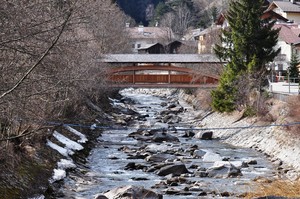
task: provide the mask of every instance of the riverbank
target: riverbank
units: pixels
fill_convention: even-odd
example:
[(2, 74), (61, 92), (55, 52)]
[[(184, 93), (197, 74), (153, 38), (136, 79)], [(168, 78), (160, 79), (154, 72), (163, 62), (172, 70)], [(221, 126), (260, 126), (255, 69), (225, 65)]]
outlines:
[[(113, 119), (120, 124), (125, 124), (124, 128), (108, 129), (103, 132), (102, 136), (97, 139), (98, 143), (88, 156), (85, 172), (71, 172), (64, 180), (64, 185), (61, 190), (61, 198), (84, 198), (88, 199), (103, 198), (113, 198), (113, 195), (121, 195), (126, 190), (135, 190), (142, 194), (141, 185), (146, 189), (157, 193), (167, 199), (194, 199), (199, 197), (208, 199), (228, 197), (233, 198), (244, 197), (249, 191), (254, 179), (259, 178), (274, 179), (276, 173), (270, 162), (261, 154), (251, 149), (236, 147), (232, 145), (221, 143), (219, 139), (211, 139), (208, 132), (202, 135), (199, 131), (193, 129), (192, 121), (197, 121), (197, 111), (191, 105), (185, 104), (181, 105), (178, 101), (177, 90), (133, 89), (128, 89), (121, 92), (125, 99), (120, 100), (112, 100), (114, 106), (122, 108), (124, 113)], [(139, 115), (132, 115), (135, 111)], [(127, 123), (123, 119), (133, 122)], [(132, 100), (132, 104), (127, 102)]]
[[(296, 180), (299, 175), (300, 166), (297, 160), (300, 154), (298, 138), (286, 132), (284, 128), (280, 127), (270, 126), (270, 122), (264, 122), (257, 118), (245, 118), (241, 119), (241, 113), (225, 114), (210, 112), (208, 108), (203, 106), (204, 98), (173, 89), (168, 90), (146, 89), (142, 89), (137, 92), (168, 98), (167, 102), (181, 110), (180, 117), (182, 120), (180, 125), (186, 124), (189, 127), (200, 129), (208, 129), (213, 132), (213, 138), (217, 141), (228, 143), (235, 146), (246, 148), (253, 148), (261, 152), (271, 160), (276, 167), (276, 171), (283, 179)], [(120, 143), (127, 139), (132, 142), (131, 137), (125, 139), (123, 131), (120, 135), (112, 135), (122, 139), (116, 145), (116, 155), (112, 155), (107, 143), (102, 140), (107, 138), (105, 136), (99, 139), (100, 131), (89, 129), (84, 130), (77, 127), (76, 129), (85, 134), (90, 142), (84, 145), (84, 150), (71, 157), (77, 166), (76, 170), (71, 168), (71, 180), (76, 179), (76, 189), (70, 189), (71, 192), (81, 192), (95, 182), (95, 186), (100, 186), (103, 179), (92, 171), (88, 170), (86, 162), (92, 148), (96, 145), (100, 146), (101, 155), (107, 148), (109, 155), (102, 158), (112, 162), (115, 166), (123, 168), (125, 163), (123, 158), (118, 157), (119, 153)], [(145, 109), (142, 115), (136, 115), (131, 106), (130, 98), (119, 100), (110, 99), (111, 104), (116, 110), (111, 112), (103, 118), (110, 118), (111, 124), (128, 126), (134, 119), (144, 124), (147, 115), (154, 110), (152, 106), (146, 103), (139, 108)], [(47, 189), (47, 183), (53, 173), (53, 169), (59, 169), (56, 162), (62, 158), (56, 151), (45, 145), (45, 154), (52, 154), (42, 159), (47, 161), (51, 158), (55, 159), (48, 163), (47, 177), (41, 178), (44, 180), (42, 189)], [(285, 105), (275, 101), (270, 112), (277, 120), (273, 124), (281, 122), (287, 113)], [(63, 182), (59, 179), (51, 188), (56, 189), (55, 194), (48, 198), (64, 198), (66, 193), (59, 192), (59, 188)], [(70, 135), (65, 126), (54, 129), (58, 132), (52, 134), (56, 137), (62, 133), (66, 136)], [(47, 137), (44, 138), (64, 147), (56, 138), (49, 137), (52, 133), (48, 133)], [(104, 117), (104, 112), (93, 103), (88, 106), (100, 113)], [(148, 97), (144, 98), (160, 108), (164, 103), (155, 103)], [(258, 126), (265, 125), (268, 127), (258, 128), (240, 128), (238, 127)], [(202, 161), (186, 155), (188, 161)], [(113, 175), (127, 174), (127, 171), (122, 171), (118, 169), (118, 173)], [(43, 193), (36, 189), (32, 189), (31, 197), (35, 193)], [(74, 141), (78, 141), (80, 136), (70, 136)], [(29, 168), (27, 172), (34, 182), (32, 175), (36, 172), (30, 173)], [(96, 124), (104, 124), (104, 120), (100, 122), (98, 117)], [(236, 179), (237, 184), (229, 183), (236, 186), (241, 179)], [(178, 117), (175, 115), (172, 119), (176, 122)], [(213, 195), (213, 191), (209, 190), (205, 192)], [(171, 118), (163, 117), (160, 113), (162, 120)], [(133, 91), (130, 95), (134, 96), (137, 94)], [(34, 177), (42, 176), (41, 172)], [(186, 142), (185, 138), (180, 138), (182, 141)], [(205, 147), (203, 142), (199, 147)], [(145, 178), (139, 178), (139, 180), (147, 179), (147, 175)], [(174, 136), (180, 137), (176, 132)], [(108, 171), (107, 177), (111, 178)], [(94, 160), (98, 163), (98, 157)], [(118, 159), (121, 161), (115, 165)], [(114, 180), (111, 184), (116, 185)], [(145, 148), (141, 146), (141, 151)], [(126, 159), (130, 163), (131, 159)], [(136, 176), (136, 171), (132, 174)], [(177, 146), (176, 144), (168, 147)], [(99, 168), (102, 169), (102, 163)], [(150, 122), (146, 122), (143, 126)], [(67, 187), (71, 185), (63, 185)], [(90, 127), (97, 127), (93, 125)], [(128, 143), (125, 144), (127, 148)], [(188, 168), (192, 170), (195, 168)], [(179, 193), (186, 193), (182, 191)], [(177, 103), (179, 98), (179, 104)], [(144, 181), (148, 183), (148, 180)]]
[[(0, 198), (11, 199), (29, 199), (57, 198), (56, 191), (62, 184), (63, 177), (66, 176), (69, 170), (74, 170), (74, 162), (78, 167), (85, 168), (86, 158), (89, 154), (90, 150), (95, 146), (97, 139), (101, 134), (102, 129), (92, 129), (92, 126), (87, 126), (93, 121), (103, 125), (108, 125), (112, 124), (108, 114), (105, 114), (105, 109), (108, 113), (112, 109), (108, 97), (104, 97), (97, 102), (88, 101), (82, 105), (80, 113), (70, 116), (74, 118), (65, 119), (65, 123), (74, 123), (74, 129), (58, 122), (52, 123), (48, 125), (45, 124), (37, 130), (30, 134), (5, 141), (5, 148), (1, 148), (0, 159)], [(40, 126), (42, 124), (32, 122), (27, 125)], [(109, 97), (117, 97), (117, 93), (112, 93)]]
[[(277, 119), (273, 123), (261, 121), (261, 119), (256, 117), (244, 118), (241, 119), (241, 113), (237, 112), (230, 114), (223, 114), (201, 110), (201, 102), (197, 101), (197, 96), (187, 94), (182, 91), (178, 94), (182, 102), (187, 102), (196, 108), (195, 115), (199, 119), (191, 123), (196, 127), (201, 128), (213, 129), (214, 137), (220, 139), (226, 143), (241, 147), (253, 148), (265, 154), (273, 163), (276, 166), (279, 173), (284, 179), (288, 179), (293, 181), (299, 178), (300, 172), (300, 164), (299, 160), (300, 154), (300, 139), (295, 135), (287, 131), (285, 127), (271, 125), (283, 124), (288, 112), (286, 103), (274, 100), (268, 114)], [(250, 127), (248, 128), (237, 128), (239, 127)], [(258, 127), (260, 126), (266, 126), (264, 127)]]

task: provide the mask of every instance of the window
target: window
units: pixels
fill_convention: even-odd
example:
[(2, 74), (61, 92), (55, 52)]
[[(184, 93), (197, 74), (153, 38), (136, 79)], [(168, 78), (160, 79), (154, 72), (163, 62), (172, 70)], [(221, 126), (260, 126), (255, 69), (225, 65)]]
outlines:
[(140, 48), (141, 46), (141, 44), (137, 44), (137, 48)]

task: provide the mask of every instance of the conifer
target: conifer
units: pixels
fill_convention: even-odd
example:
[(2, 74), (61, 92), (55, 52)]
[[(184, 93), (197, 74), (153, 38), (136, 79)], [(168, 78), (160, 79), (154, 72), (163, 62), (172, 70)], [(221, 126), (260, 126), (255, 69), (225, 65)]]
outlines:
[[(220, 83), (217, 89), (212, 92), (213, 101), (212, 105), (215, 110), (222, 112), (229, 112), (235, 110), (239, 99), (242, 96), (238, 96), (238, 87), (239, 81), (249, 81), (248, 85), (260, 91), (264, 79), (267, 71), (266, 64), (272, 61), (277, 56), (281, 49), (275, 49), (278, 38), (279, 30), (272, 29), (275, 21), (268, 19), (262, 19), (263, 11), (263, 0), (235, 0), (230, 3), (226, 16), (229, 27), (224, 29), (221, 36), (221, 44), (215, 46), (214, 50), (216, 55), (222, 60), (228, 61), (221, 76)], [(240, 77), (248, 77), (247, 80)]]

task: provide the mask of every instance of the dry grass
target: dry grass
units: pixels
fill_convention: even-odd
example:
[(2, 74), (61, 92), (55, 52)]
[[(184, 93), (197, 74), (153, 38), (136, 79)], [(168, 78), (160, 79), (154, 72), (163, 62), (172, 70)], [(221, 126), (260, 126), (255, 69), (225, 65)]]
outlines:
[(288, 101), (289, 107), (289, 113), (291, 117), (300, 119), (300, 96), (294, 96), (290, 97)]
[[(293, 96), (289, 98), (288, 103), (288, 107), (289, 111), (288, 116), (292, 123), (293, 122), (300, 122), (300, 96)], [(300, 135), (300, 123), (299, 125), (295, 125), (290, 127), (289, 130), (294, 134)]]
[(200, 105), (201, 109), (206, 110), (212, 109), (211, 108), (211, 104), (212, 100), (211, 96), (211, 92), (210, 90), (198, 89), (195, 94), (197, 98), (201, 103)]
[(296, 198), (300, 197), (300, 180), (294, 182), (281, 180), (277, 180), (270, 183), (266, 183), (266, 182), (257, 184), (254, 189), (255, 191), (255, 193), (249, 193), (244, 197), (247, 198), (263, 197), (268, 196), (279, 196), (291, 198)]

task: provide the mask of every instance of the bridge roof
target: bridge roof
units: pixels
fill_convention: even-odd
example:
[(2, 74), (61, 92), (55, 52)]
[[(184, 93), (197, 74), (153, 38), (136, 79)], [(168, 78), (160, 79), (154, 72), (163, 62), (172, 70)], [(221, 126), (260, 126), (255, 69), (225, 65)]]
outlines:
[(100, 62), (111, 63), (220, 63), (220, 61), (215, 55), (211, 54), (107, 54), (103, 56), (103, 58), (99, 60)]

